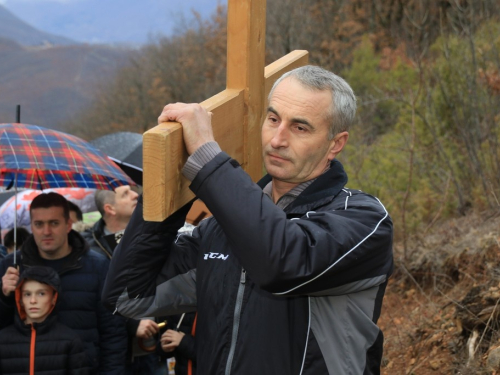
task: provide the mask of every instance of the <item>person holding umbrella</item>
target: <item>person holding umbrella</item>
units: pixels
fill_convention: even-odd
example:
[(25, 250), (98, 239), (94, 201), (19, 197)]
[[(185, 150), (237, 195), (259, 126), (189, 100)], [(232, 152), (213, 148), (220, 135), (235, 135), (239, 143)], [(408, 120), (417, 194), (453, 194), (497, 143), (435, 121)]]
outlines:
[(103, 256), (90, 250), (82, 236), (72, 229), (67, 200), (61, 195), (52, 192), (38, 195), (32, 202), (30, 209), (32, 234), (17, 253), (18, 264), (19, 268), (15, 267), (14, 258), (15, 252), (7, 256), (0, 264), (1, 283), (0, 304), (0, 329), (12, 323), (15, 315), (15, 306), (13, 293), (23, 270), (33, 266), (44, 266), (53, 268), (60, 276), (62, 290), (58, 307), (58, 315), (59, 321), (77, 332), (84, 343), (94, 373), (121, 375), (125, 373), (125, 354), (127, 346), (127, 335), (123, 318), (114, 315), (105, 309), (101, 303), (101, 293), (110, 262)]

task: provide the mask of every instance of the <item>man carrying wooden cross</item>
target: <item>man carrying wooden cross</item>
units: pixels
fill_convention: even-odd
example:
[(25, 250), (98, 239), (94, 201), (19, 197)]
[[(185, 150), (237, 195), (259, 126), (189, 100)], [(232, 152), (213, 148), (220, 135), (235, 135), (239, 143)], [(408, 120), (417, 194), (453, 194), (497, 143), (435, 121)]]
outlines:
[(220, 150), (212, 135), (211, 114), (197, 104), (170, 103), (163, 110), (158, 122), (175, 121), (182, 123), (184, 143), (190, 156), (182, 172), (192, 183), (190, 188), (207, 206), (214, 216), (201, 222), (191, 236), (182, 235), (177, 238), (177, 230), (183, 225), (187, 207), (160, 223), (146, 222), (142, 219), (142, 197), (113, 258), (103, 296), (105, 303), (119, 314), (134, 318), (197, 311), (197, 368), (199, 374), (315, 374), (379, 374), (384, 338), (376, 323), (380, 314), (383, 295), (393, 267), (392, 246), (392, 222), (387, 211), (378, 199), (360, 191), (346, 188), (347, 177), (341, 164), (335, 159), (348, 141), (348, 129), (355, 116), (356, 99), (349, 85), (341, 78), (319, 67), (305, 66), (284, 74), (274, 85), (269, 96), (267, 113), (262, 128), (263, 159), (268, 174), (256, 185), (232, 158)]

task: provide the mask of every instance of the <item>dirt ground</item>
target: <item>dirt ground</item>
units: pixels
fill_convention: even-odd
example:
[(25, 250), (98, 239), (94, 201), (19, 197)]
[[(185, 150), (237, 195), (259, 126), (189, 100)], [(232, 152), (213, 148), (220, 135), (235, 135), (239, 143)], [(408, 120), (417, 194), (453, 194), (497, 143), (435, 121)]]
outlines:
[(469, 374), (500, 374), (500, 342), (499, 337), (500, 317), (500, 212), (489, 212), (478, 215), (471, 215), (445, 223), (423, 237), (412, 241), (407, 250), (407, 260), (402, 258), (402, 249), (396, 245), (396, 257), (395, 272), (389, 283), (386, 293), (381, 316), (378, 323), (384, 333), (385, 339), (382, 375)]

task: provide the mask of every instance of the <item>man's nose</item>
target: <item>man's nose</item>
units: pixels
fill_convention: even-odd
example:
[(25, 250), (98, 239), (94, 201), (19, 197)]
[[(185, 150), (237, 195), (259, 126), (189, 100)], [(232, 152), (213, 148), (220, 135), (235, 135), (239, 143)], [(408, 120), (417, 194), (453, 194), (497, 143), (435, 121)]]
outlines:
[(274, 148), (280, 148), (287, 147), (288, 145), (288, 135), (289, 137), (287, 126), (283, 123), (281, 123), (276, 129), (273, 136), (271, 140), (271, 146)]
[(36, 302), (36, 295), (34, 294), (32, 294), (30, 299), (30, 303), (33, 304), (37, 303)]
[(51, 232), (50, 224), (44, 224), (43, 227), (43, 234), (45, 235), (49, 235)]

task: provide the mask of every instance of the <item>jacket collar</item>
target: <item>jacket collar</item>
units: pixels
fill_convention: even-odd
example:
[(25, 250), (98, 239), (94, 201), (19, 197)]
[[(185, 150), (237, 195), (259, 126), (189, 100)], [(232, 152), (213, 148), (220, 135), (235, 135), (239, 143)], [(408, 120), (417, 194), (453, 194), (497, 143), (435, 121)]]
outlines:
[[(348, 180), (347, 175), (342, 165), (338, 160), (334, 159), (331, 163), (330, 168), (326, 172), (321, 175), (310, 185), (291, 203), (286, 207), (285, 211), (288, 213), (301, 213), (326, 204), (333, 200), (342, 190), (345, 186)], [(265, 175), (257, 184), (263, 189), (273, 178), (269, 175)]]
[(18, 313), (14, 318), (14, 324), (19, 331), (24, 335), (30, 337), (31, 335), (31, 328), (32, 324), (37, 333), (37, 335), (44, 334), (53, 330), (53, 326), (57, 323), (57, 315), (53, 312), (51, 312), (42, 323), (25, 324), (24, 321), (19, 317)]
[(92, 226), (91, 230), (95, 233), (97, 237), (101, 237), (105, 235), (104, 229), (105, 227), (105, 223), (102, 217)]
[[(71, 230), (68, 235), (69, 244), (72, 248), (71, 253), (67, 256), (67, 260), (61, 273), (69, 269), (78, 268), (80, 259), (84, 255), (90, 250), (86, 242), (78, 232)], [(32, 234), (23, 245), (20, 251), (21, 259), (21, 263), (25, 266), (43, 265), (43, 259), (40, 255), (36, 243)]]

